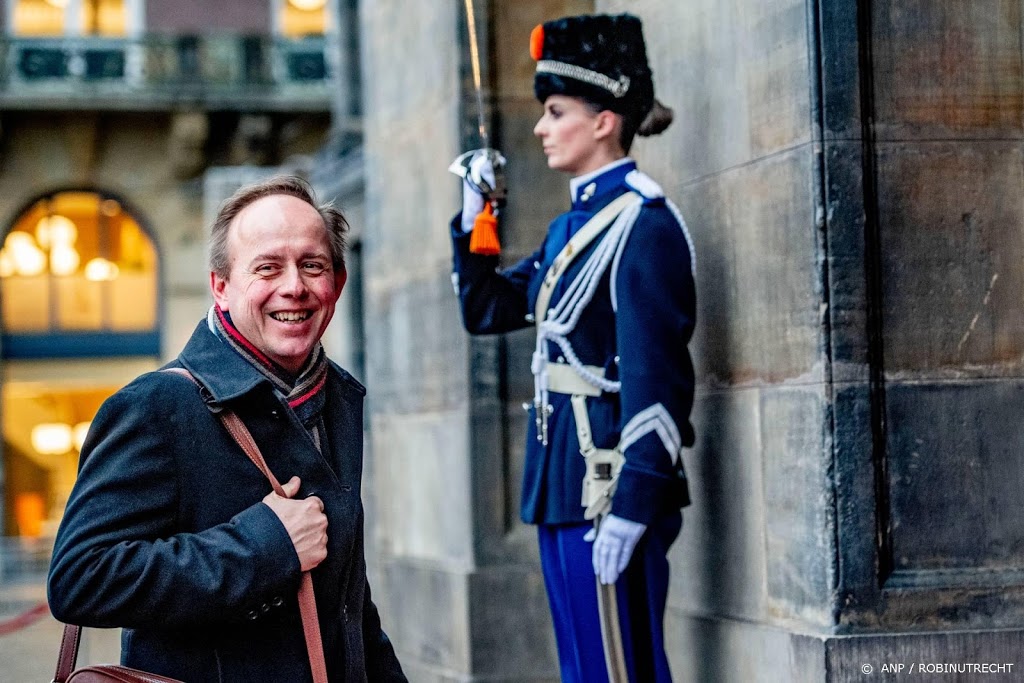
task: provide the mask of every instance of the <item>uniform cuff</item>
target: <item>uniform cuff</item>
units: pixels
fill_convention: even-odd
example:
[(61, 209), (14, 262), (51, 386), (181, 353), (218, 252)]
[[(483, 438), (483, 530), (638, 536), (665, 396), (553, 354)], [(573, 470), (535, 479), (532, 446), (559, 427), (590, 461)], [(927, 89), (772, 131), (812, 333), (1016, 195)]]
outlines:
[(665, 512), (673, 508), (678, 509), (679, 505), (672, 505), (673, 493), (679, 482), (665, 476), (624, 467), (620, 473), (612, 503), (611, 511), (615, 515), (634, 522), (650, 525)]

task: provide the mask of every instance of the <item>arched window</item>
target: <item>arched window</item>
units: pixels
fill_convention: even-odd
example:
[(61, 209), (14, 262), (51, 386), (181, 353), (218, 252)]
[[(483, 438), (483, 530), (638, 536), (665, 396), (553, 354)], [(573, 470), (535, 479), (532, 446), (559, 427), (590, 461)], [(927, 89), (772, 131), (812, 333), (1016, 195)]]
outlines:
[(2, 310), (2, 357), (7, 358), (36, 358), (159, 355), (158, 258), (156, 248), (136, 218), (116, 197), (98, 191), (64, 190), (39, 198), (22, 211), (6, 234), (0, 252), (0, 306)]

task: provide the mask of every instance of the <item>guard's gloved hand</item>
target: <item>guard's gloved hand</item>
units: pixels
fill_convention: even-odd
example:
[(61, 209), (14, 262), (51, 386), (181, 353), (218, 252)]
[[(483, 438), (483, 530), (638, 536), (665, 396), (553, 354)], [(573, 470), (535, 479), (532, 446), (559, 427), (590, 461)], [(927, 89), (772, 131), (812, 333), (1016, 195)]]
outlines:
[(484, 208), (485, 203), (497, 187), (497, 175), (496, 168), (501, 169), (507, 162), (501, 153), (494, 150), (479, 149), (460, 155), (448, 169), (463, 178), (463, 197), (462, 230), (467, 233), (472, 231), (475, 218)]
[(486, 201), (484, 197), (469, 181), (464, 179), (463, 182), (463, 203), (461, 221), (462, 229), (464, 233), (470, 233), (474, 226), (476, 216), (483, 210)]
[[(592, 559), (594, 572), (602, 584), (614, 584), (629, 562), (635, 547), (647, 528), (645, 524), (635, 522), (609, 514), (602, 522), (594, 540)], [(584, 540), (591, 540), (593, 533), (589, 532)]]

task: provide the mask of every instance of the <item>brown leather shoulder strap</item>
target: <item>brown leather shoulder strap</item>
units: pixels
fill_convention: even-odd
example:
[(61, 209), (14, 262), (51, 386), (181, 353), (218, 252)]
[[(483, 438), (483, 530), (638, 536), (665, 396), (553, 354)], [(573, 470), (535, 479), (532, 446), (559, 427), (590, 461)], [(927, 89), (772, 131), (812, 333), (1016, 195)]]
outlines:
[[(303, 572), (298, 597), (300, 611), (310, 664), (314, 683), (328, 683), (321, 635), (312, 580), (310, 572)], [(285, 495), (282, 487), (267, 465), (250, 433), (240, 418), (231, 410), (221, 410), (217, 414), (227, 430), (249, 458), (268, 479), (278, 495)], [(65, 625), (54, 683), (65, 683), (76, 663), (81, 636), (81, 627), (73, 625)], [(186, 368), (168, 368), (163, 370), (184, 376), (200, 387), (202, 386)]]
[(70, 675), (74, 668), (77, 659), (81, 636), (81, 627), (74, 625), (65, 625), (62, 638), (56, 671), (53, 679), (53, 683), (64, 683)]
[[(303, 572), (298, 597), (300, 611), (310, 664), (314, 683), (327, 683), (327, 675), (322, 640), (312, 580), (310, 572)], [(285, 496), (284, 491), (276, 477), (271, 471), (249, 431), (239, 416), (231, 410), (223, 409), (216, 413), (227, 430), (253, 463), (267, 478), (278, 495)], [(198, 386), (202, 386), (186, 368), (167, 368), (166, 371), (185, 376)]]

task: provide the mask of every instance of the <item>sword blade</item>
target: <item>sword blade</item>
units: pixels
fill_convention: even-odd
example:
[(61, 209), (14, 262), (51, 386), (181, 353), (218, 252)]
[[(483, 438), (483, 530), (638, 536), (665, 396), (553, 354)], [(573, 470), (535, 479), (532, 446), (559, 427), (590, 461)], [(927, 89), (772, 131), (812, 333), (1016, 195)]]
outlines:
[[(629, 683), (624, 654), (616, 593), (616, 586), (612, 584), (602, 584), (599, 579), (595, 576), (601, 634), (609, 683)], [(595, 528), (599, 528), (602, 515), (595, 519)]]
[(473, 0), (465, 0), (470, 47), (470, 54), (474, 85), (477, 103), (477, 116), (482, 148), (490, 148), (489, 139), (486, 128), (482, 94), (482, 88), (480, 68), (480, 61)]

